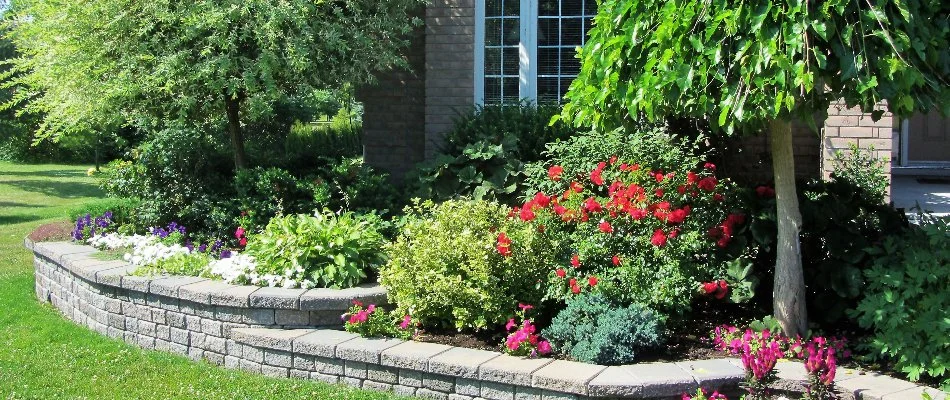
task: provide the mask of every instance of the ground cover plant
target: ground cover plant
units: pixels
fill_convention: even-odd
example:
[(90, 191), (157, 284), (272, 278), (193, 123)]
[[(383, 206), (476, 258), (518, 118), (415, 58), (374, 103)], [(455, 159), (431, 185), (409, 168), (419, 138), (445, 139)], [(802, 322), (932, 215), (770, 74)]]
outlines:
[[(47, 165), (22, 165), (0, 162), (0, 306), (5, 310), (0, 316), (0, 391), (2, 398), (87, 398), (110, 399), (145, 398), (196, 399), (248, 398), (302, 399), (323, 398), (362, 400), (399, 399), (391, 394), (364, 391), (316, 382), (269, 378), (192, 361), (182, 357), (154, 351), (147, 351), (98, 334), (63, 318), (58, 311), (38, 303), (34, 294), (32, 253), (23, 247), (23, 239), (40, 224), (75, 218), (77, 211), (111, 206), (93, 180), (85, 174), (89, 166)], [(61, 227), (62, 240), (66, 240), (73, 226), (68, 223)]]

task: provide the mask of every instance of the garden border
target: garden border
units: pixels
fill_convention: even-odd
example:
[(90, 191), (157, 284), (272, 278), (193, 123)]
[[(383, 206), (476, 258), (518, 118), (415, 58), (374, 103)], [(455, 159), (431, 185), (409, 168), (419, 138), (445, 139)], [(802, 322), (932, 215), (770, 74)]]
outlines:
[[(319, 327), (341, 327), (340, 318), (354, 299), (383, 305), (386, 301), (386, 290), (377, 285), (342, 290), (265, 288), (230, 285), (201, 278), (173, 276), (151, 278), (126, 275), (134, 268), (124, 261), (101, 260), (92, 256), (97, 250), (92, 247), (65, 242), (34, 243), (28, 239), (24, 243), (34, 254), (36, 296), (78, 323), (110, 337), (119, 338), (143, 348), (170, 352), (271, 376), (310, 379), (433, 399), (469, 400), (477, 398), (491, 400), (613, 398), (673, 398), (701, 387), (735, 393), (744, 373), (737, 359), (720, 359), (605, 367), (562, 360), (517, 358), (496, 352), (393, 339), (366, 339), (350, 333)], [(925, 390), (935, 400), (947, 398), (943, 392), (886, 376), (840, 368), (836, 382), (845, 397), (863, 400), (920, 400)], [(781, 362), (777, 368), (782, 387), (800, 389), (805, 374), (799, 362)]]

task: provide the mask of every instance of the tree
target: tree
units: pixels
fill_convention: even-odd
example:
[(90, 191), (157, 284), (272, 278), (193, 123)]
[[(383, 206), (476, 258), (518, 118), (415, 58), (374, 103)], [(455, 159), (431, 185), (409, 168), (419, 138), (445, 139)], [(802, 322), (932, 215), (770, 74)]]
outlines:
[(96, 130), (101, 127), (128, 124), (156, 131), (176, 121), (196, 126), (226, 120), (237, 168), (247, 167), (242, 125), (268, 115), (278, 101), (317, 89), (370, 82), (375, 72), (406, 65), (399, 51), (408, 44), (405, 37), (420, 21), (411, 14), (426, 0), (218, 0), (196, 1), (154, 0), (24, 0), (14, 4), (10, 36), (23, 56), (15, 61), (5, 85), (21, 88), (13, 102), (23, 104), (27, 112), (41, 113), (44, 119), (37, 134), (40, 138)]
[(600, 130), (628, 125), (641, 116), (653, 120), (668, 116), (705, 117), (715, 129), (726, 134), (766, 132), (770, 138), (778, 210), (778, 242), (773, 299), (775, 314), (787, 334), (805, 333), (807, 323), (799, 241), (801, 218), (797, 203), (790, 122), (795, 119), (810, 121), (825, 114), (831, 102), (843, 98), (849, 106), (857, 105), (867, 112), (884, 99), (891, 111), (899, 115), (930, 110), (950, 111), (950, 61), (947, 12), (941, 0), (829, 0), (817, 2), (804, 0), (760, 1), (720, 0), (602, 0), (587, 43), (580, 52), (582, 66), (579, 76), (571, 85), (562, 117), (578, 126), (588, 125)]

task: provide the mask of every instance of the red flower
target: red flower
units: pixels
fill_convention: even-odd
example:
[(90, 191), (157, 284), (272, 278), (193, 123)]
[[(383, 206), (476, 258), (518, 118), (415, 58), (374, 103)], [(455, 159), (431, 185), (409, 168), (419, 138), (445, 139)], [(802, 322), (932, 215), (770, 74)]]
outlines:
[(610, 165), (614, 165), (616, 162), (618, 158), (616, 155), (614, 155), (610, 157), (609, 162)]
[(775, 191), (773, 188), (766, 186), (758, 186), (755, 190), (758, 196), (764, 198), (770, 198), (775, 196)]
[(700, 180), (698, 184), (699, 188), (708, 192), (714, 191), (719, 181), (714, 177), (707, 177)]
[(563, 172), (563, 167), (562, 167), (558, 165), (554, 165), (548, 169), (548, 174), (549, 178), (553, 181), (558, 181), (561, 179), (561, 175)]
[(551, 198), (547, 196), (542, 192), (538, 192), (532, 200), (533, 204), (534, 204), (541, 208), (547, 208), (550, 203)]
[(245, 231), (242, 227), (238, 227), (235, 232), (235, 238), (239, 239), (244, 237), (246, 232)]
[(589, 286), (593, 287), (597, 285), (598, 282), (598, 278), (595, 276), (591, 276), (588, 281), (589, 285)]
[(721, 194), (717, 193), (713, 195), (713, 200), (719, 202), (725, 201), (724, 200), (724, 196)]
[(571, 288), (572, 293), (575, 294), (575, 295), (580, 293), (581, 291), (580, 287), (575, 285), (572, 285)]
[(716, 168), (715, 164), (708, 162), (707, 162), (704, 164), (704, 168), (708, 170), (715, 171), (716, 169)]
[(581, 263), (580, 264), (579, 256), (576, 254), (575, 253), (572, 257), (570, 262), (573, 267), (575, 268), (579, 268)]
[(570, 184), (570, 189), (574, 191), (575, 193), (579, 193), (583, 192), (584, 188), (581, 184), (575, 181)]
[(606, 221), (602, 220), (598, 225), (600, 232), (605, 233), (612, 233), (614, 230), (610, 223)]
[(619, 266), (621, 262), (619, 256), (615, 255), (612, 258), (612, 262), (614, 266)]
[(633, 219), (636, 220), (641, 220), (646, 217), (649, 213), (646, 209), (638, 208), (634, 208), (636, 209), (630, 209), (628, 212)]
[(513, 254), (512, 253), (509, 247), (505, 246), (498, 245), (497, 247), (496, 245), (496, 250), (504, 257), (509, 257)]
[(658, 199), (659, 198), (663, 197), (664, 193), (663, 189), (661, 188), (657, 188), (655, 191), (655, 195)]
[(670, 238), (675, 238), (679, 233), (679, 229), (674, 229), (667, 235), (669, 239)]
[(691, 185), (697, 182), (698, 178), (698, 176), (695, 172), (691, 171), (690, 170), (687, 174), (687, 184)]
[(510, 238), (503, 231), (498, 235), (496, 249), (503, 257), (508, 257), (512, 255), (510, 248), (512, 242)]
[(239, 244), (242, 248), (243, 247), (247, 245), (247, 238), (245, 237), (241, 237), (239, 240)]
[(661, 172), (657, 172), (654, 176), (657, 183), (659, 183), (663, 181), (665, 177), (663, 173)]
[(566, 271), (562, 268), (558, 268), (555, 272), (557, 277), (561, 278), (565, 278), (566, 274)]
[(569, 286), (574, 287), (578, 286), (577, 285), (577, 281), (576, 278), (571, 278), (569, 281)]
[(525, 222), (531, 221), (535, 219), (536, 218), (536, 214), (531, 210), (531, 208), (526, 206), (520, 210), (519, 215), (520, 219)]
[(679, 185), (677, 189), (678, 193), (682, 195), (686, 193), (686, 186), (684, 185)]
[(651, 242), (654, 246), (661, 247), (665, 246), (667, 242), (667, 237), (665, 233), (664, 233), (662, 229), (658, 229), (652, 234)]
[(716, 282), (704, 282), (706, 283), (702, 283), (702, 288), (705, 294), (709, 295), (715, 292), (718, 288), (718, 286)]
[(594, 170), (590, 174), (590, 178), (593, 183), (599, 186), (603, 185), (604, 181), (602, 177), (602, 171), (606, 166), (606, 162), (600, 162)]
[(728, 285), (726, 281), (721, 279), (718, 283), (716, 292), (714, 296), (715, 298), (720, 300), (726, 297), (727, 294), (729, 289), (728, 290)]
[(670, 213), (668, 217), (668, 222), (671, 224), (678, 224), (683, 223), (686, 218), (689, 214), (691, 209), (688, 205), (680, 209), (675, 210)]
[(564, 214), (567, 210), (566, 208), (558, 204), (553, 205), (553, 209), (556, 215), (560, 216)]
[(600, 212), (603, 210), (601, 205), (597, 201), (594, 197), (590, 197), (583, 203), (583, 209), (590, 212)]

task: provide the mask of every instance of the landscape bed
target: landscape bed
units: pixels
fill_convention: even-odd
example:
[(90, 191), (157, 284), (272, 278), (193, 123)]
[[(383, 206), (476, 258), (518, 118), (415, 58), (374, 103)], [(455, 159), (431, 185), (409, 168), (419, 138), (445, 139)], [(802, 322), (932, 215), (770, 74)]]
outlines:
[[(272, 376), (311, 379), (434, 399), (493, 399), (674, 398), (701, 388), (735, 395), (745, 374), (737, 359), (700, 360), (664, 363), (645, 363), (609, 367), (562, 360), (518, 358), (490, 351), (391, 339), (371, 339), (340, 331), (340, 318), (353, 300), (386, 304), (386, 292), (378, 285), (340, 290), (266, 288), (230, 285), (201, 278), (166, 276), (152, 278), (127, 275), (133, 268), (125, 262), (95, 258), (96, 248), (64, 242), (35, 243), (28, 239), (25, 245), (35, 253), (36, 297), (53, 305), (69, 318), (100, 333), (146, 348), (181, 354), (231, 368), (239, 368)], [(843, 399), (891, 400), (920, 399), (925, 393), (933, 399), (945, 399), (944, 392), (882, 375), (838, 367), (836, 386)], [(780, 388), (800, 393), (805, 375), (799, 362), (780, 362), (777, 366)]]

